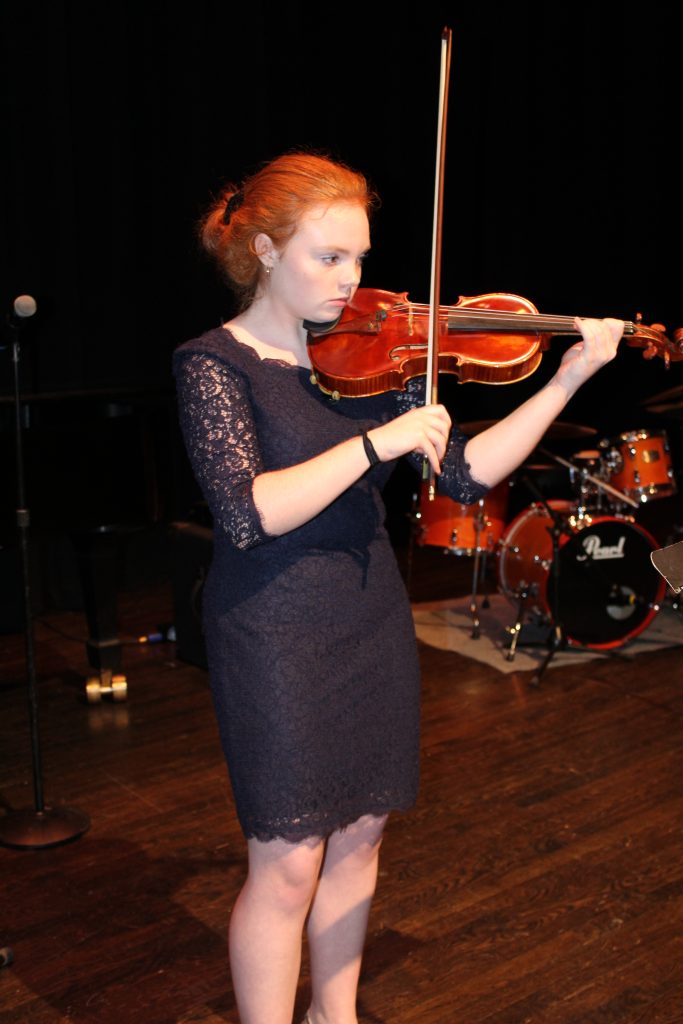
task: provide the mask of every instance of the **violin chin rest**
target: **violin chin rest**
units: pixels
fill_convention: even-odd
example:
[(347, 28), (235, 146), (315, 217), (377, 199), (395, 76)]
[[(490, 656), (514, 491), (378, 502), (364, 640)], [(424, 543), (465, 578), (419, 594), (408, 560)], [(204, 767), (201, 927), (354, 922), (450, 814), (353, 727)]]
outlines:
[(315, 322), (307, 320), (303, 320), (303, 326), (309, 333), (318, 334), (323, 334), (330, 331), (338, 324), (341, 318), (341, 314), (333, 320), (326, 322)]

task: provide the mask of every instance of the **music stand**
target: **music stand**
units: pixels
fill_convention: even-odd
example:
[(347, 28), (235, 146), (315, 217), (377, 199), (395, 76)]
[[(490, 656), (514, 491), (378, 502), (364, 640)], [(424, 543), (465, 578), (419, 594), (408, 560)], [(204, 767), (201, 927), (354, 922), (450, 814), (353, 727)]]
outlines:
[(679, 541), (672, 544), (651, 552), (651, 561), (653, 565), (675, 594), (680, 594), (683, 589), (683, 541)]

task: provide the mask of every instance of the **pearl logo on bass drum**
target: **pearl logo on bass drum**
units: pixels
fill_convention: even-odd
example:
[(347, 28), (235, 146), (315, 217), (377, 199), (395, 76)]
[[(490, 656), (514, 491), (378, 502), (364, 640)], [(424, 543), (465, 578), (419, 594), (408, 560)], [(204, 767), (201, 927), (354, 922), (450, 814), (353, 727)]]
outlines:
[(603, 545), (599, 535), (592, 533), (581, 538), (582, 544), (585, 554), (576, 554), (576, 561), (584, 561), (587, 559), (598, 560), (619, 559), (625, 557), (624, 551), (624, 547), (626, 539), (625, 534), (621, 536), (616, 544), (610, 545)]

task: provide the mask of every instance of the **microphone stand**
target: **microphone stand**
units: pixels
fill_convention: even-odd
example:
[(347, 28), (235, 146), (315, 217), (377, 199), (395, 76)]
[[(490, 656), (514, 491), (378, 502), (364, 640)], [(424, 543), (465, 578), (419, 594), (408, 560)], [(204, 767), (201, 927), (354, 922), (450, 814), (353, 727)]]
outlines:
[[(35, 809), (11, 810), (0, 820), (0, 844), (17, 848), (43, 848), (62, 844), (78, 837), (89, 828), (89, 818), (77, 811), (66, 808), (48, 808), (44, 803), (38, 715), (29, 557), (29, 532), (30, 517), (25, 498), (21, 406), (19, 385), (20, 347), (19, 331), (22, 321), (10, 317), (9, 326), (12, 332), (12, 355), (14, 379), (17, 491), (18, 502), (17, 515), (23, 584), (25, 623), (25, 642), (28, 685), (28, 705), (31, 741)], [(15, 303), (15, 309), (19, 317), (31, 316), (36, 311), (34, 302), (30, 313), (19, 312), (19, 298)]]

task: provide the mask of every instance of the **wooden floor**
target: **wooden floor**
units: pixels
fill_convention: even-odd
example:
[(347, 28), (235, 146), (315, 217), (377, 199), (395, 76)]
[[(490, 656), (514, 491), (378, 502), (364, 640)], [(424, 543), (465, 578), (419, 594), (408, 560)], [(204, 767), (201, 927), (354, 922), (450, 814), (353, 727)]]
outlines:
[[(456, 654), (422, 646), (424, 709), (421, 794), (414, 812), (389, 821), (359, 996), (362, 1024), (579, 1024), (660, 1024), (683, 1021), (683, 656), (677, 648), (638, 657), (588, 661), (578, 668), (550, 667), (536, 689), (524, 671), (507, 675)], [(47, 806), (72, 808), (90, 817), (90, 830), (73, 842), (45, 849), (0, 848), (0, 944), (11, 947), (15, 961), (0, 970), (0, 1024), (138, 1024), (215, 1024), (237, 1021), (227, 963), (226, 938), (230, 906), (244, 876), (245, 860), (219, 747), (203, 668), (177, 659), (173, 643), (126, 646), (124, 664), (129, 690), (126, 702), (85, 703), (85, 624), (81, 613), (59, 611), (42, 616), (35, 629), (43, 781)], [(11, 812), (35, 807), (23, 639), (21, 634), (0, 636), (0, 799)], [(170, 585), (163, 579), (124, 591), (119, 598), (121, 636), (136, 637), (173, 618)], [(423, 548), (414, 556), (411, 584), (421, 599), (468, 592), (471, 563)], [(295, 1022), (308, 1004), (305, 957)]]

